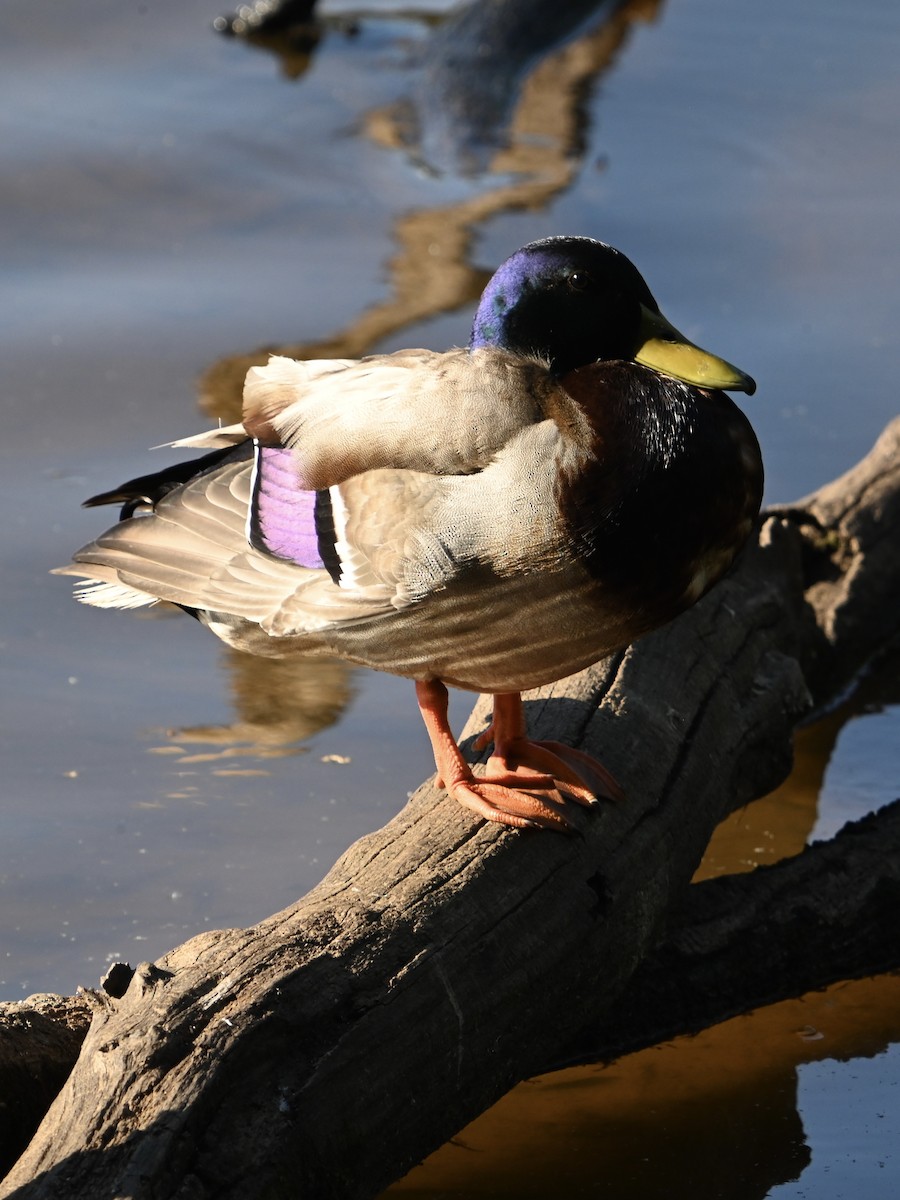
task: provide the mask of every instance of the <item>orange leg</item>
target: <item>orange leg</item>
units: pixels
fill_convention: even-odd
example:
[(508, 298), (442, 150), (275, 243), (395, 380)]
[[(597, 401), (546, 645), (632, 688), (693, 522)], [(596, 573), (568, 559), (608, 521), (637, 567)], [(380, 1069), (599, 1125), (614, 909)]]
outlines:
[(611, 775), (598, 761), (583, 752), (556, 742), (534, 742), (527, 738), (521, 696), (517, 693), (495, 695), (492, 725), (477, 739), (476, 746), (481, 750), (493, 741), (495, 747), (482, 776), (476, 777), (461, 752), (448, 722), (448, 692), (441, 681), (416, 682), (417, 701), (432, 745), (437, 771), (437, 783), (460, 803), (486, 819), (517, 827), (535, 826), (565, 830), (573, 828), (565, 812), (565, 798), (590, 807), (599, 796), (618, 800), (623, 794)]
[(517, 780), (521, 786), (542, 787), (549, 781), (577, 803), (590, 805), (599, 797), (621, 801), (623, 795), (619, 786), (609, 771), (596, 759), (582, 751), (555, 741), (532, 741), (528, 738), (520, 693), (495, 694), (492, 724), (475, 742), (476, 748), (483, 749), (493, 741), (494, 751), (486, 767), (486, 778), (494, 780), (504, 779)]
[[(443, 786), (456, 801), (488, 820), (516, 827), (546, 827), (565, 831), (572, 827), (563, 810), (563, 799), (552, 778), (532, 772), (527, 778), (498, 771), (489, 780), (476, 777), (463, 757), (448, 722), (448, 693), (444, 684), (436, 680), (416, 683), (417, 700), (431, 743), (436, 765), (438, 786)], [(521, 788), (522, 784), (543, 793), (539, 796)]]

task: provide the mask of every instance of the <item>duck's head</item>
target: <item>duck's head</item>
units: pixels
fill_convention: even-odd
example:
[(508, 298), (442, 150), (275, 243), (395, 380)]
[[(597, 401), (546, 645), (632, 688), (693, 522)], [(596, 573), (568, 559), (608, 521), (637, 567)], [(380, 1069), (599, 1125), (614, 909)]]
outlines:
[(756, 383), (738, 368), (694, 345), (667, 321), (640, 273), (625, 255), (605, 243), (582, 237), (552, 237), (527, 244), (503, 263), (486, 286), (474, 320), (470, 347), (498, 346), (515, 353), (540, 356), (558, 376), (593, 362), (605, 360), (632, 360), (696, 386), (753, 393)]

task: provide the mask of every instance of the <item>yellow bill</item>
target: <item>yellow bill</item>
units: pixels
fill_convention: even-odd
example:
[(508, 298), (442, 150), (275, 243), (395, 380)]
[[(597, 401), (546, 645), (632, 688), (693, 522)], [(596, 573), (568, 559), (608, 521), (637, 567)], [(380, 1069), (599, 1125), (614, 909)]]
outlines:
[(744, 392), (751, 396), (756, 390), (755, 382), (751, 377), (723, 359), (700, 348), (686, 338), (660, 314), (642, 305), (641, 343), (633, 357), (639, 363), (699, 387)]

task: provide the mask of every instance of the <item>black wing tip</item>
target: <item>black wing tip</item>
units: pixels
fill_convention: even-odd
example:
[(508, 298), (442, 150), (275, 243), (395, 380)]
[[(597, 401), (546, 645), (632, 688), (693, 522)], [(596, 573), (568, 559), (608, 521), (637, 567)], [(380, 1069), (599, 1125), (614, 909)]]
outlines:
[(129, 500), (131, 497), (121, 489), (114, 490), (97, 494), (83, 501), (81, 505), (82, 508), (90, 508), (114, 504), (122, 504)]

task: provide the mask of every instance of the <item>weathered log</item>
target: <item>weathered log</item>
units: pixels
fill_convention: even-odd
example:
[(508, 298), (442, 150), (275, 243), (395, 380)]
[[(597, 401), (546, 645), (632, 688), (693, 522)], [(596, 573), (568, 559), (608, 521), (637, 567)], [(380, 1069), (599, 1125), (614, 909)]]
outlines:
[[(754, 1007), (797, 996), (832, 983), (894, 969), (899, 961), (895, 932), (900, 922), (900, 805), (899, 801), (847, 827), (829, 842), (818, 843), (802, 854), (756, 872), (713, 879), (689, 888), (683, 908), (670, 915), (666, 936), (635, 972), (624, 992), (600, 1022), (589, 1024), (546, 1070), (586, 1062), (611, 1061), (627, 1053), (702, 1029)], [(0, 1170), (7, 1170), (25, 1147), (75, 1063), (90, 1022), (91, 1004), (82, 996), (38, 996), (0, 1006), (0, 1098), (1, 1125)]]
[(78, 998), (39, 994), (23, 1002), (12, 1002), (0, 1005), (0, 1172), (5, 1172), (30, 1140), (41, 1119), (71, 1071), (90, 1022), (90, 1009)]
[[(355, 844), (309, 897), (253, 928), (202, 935), (138, 971), (121, 1001), (103, 997), (74, 1071), (0, 1195), (26, 1198), (349, 1197), (372, 1196), (519, 1080), (564, 1056), (588, 1024), (597, 1028), (659, 939), (668, 914), (693, 899), (688, 883), (717, 821), (731, 809), (773, 787), (787, 770), (791, 730), (802, 714), (846, 686), (854, 671), (899, 632), (900, 421), (895, 421), (860, 468), (808, 500), (769, 518), (734, 573), (686, 616), (617, 657), (540, 693), (527, 707), (540, 736), (573, 738), (605, 760), (626, 789), (627, 802), (578, 815), (579, 837), (519, 834), (476, 823), (426, 785), (387, 827)], [(477, 707), (470, 729), (484, 727), (484, 706)]]

